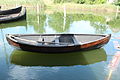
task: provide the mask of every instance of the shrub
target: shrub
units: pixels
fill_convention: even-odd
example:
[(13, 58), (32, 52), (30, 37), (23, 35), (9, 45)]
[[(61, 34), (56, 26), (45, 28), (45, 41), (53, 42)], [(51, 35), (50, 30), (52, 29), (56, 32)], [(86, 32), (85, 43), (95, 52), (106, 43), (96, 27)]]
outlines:
[(62, 3), (73, 2), (79, 4), (102, 4), (106, 2), (106, 0), (54, 0), (54, 3)]
[(120, 6), (120, 2), (117, 2), (113, 4), (116, 4), (114, 5)]

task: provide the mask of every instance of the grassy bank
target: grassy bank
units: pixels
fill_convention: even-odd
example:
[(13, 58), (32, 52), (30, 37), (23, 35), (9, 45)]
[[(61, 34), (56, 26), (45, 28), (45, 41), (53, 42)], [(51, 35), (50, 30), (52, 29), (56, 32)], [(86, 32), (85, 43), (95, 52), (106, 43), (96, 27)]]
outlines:
[(115, 5), (105, 4), (94, 5), (82, 4), (66, 3), (64, 4), (52, 4), (47, 6), (47, 9), (52, 10), (59, 11), (63, 11), (65, 7), (67, 11), (74, 11), (72, 12), (77, 11), (84, 11), (88, 12), (86, 11), (99, 12), (108, 12), (108, 13), (112, 12), (116, 12), (117, 8)]
[(50, 14), (54, 12), (64, 12), (62, 11), (66, 10), (66, 12), (71, 13), (90, 13), (101, 14), (105, 15), (103, 14), (112, 14), (117, 11), (117, 7), (115, 5), (105, 4), (99, 4), (95, 5), (83, 4), (67, 3), (61, 4), (54, 4), (53, 2), (49, 2), (49, 0), (0, 0), (0, 7), (1, 5), (3, 10), (5, 7), (5, 9), (13, 7), (18, 5), (22, 5), (26, 7), (27, 7), (27, 8), (29, 11), (29, 13), (33, 13), (37, 11), (38, 9), (37, 9), (39, 5), (39, 9), (41, 10), (41, 9), (45, 9), (46, 13)]
[(26, 7), (29, 8), (33, 8), (39, 5), (39, 6), (43, 8), (45, 5), (43, 1), (41, 0), (0, 0), (0, 5), (2, 9), (12, 8), (13, 7), (21, 5)]
[(0, 5), (20, 5), (18, 4), (25, 5), (33, 5), (39, 4), (43, 3), (41, 4), (45, 3), (41, 0), (0, 0)]
[(23, 5), (27, 7), (33, 7), (39, 5), (46, 6), (47, 9), (58, 11), (63, 11), (64, 7), (66, 7), (66, 10), (69, 11), (86, 11), (101, 12), (116, 12), (116, 8), (117, 9), (115, 5), (105, 4), (90, 5), (88, 4), (82, 4), (68, 3), (55, 4), (52, 2), (49, 1), (51, 0), (0, 0), (0, 6), (7, 7), (5, 6), (9, 7), (19, 5)]

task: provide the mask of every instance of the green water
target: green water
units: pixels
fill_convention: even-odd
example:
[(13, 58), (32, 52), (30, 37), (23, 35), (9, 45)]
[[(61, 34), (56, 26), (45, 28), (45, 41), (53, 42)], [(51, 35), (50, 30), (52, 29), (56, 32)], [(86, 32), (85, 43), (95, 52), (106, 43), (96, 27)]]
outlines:
[[(116, 15), (110, 16), (105, 15), (105, 16), (101, 15), (74, 13), (75, 14), (68, 13), (66, 14), (62, 12), (45, 13), (43, 12), (38, 14), (34, 13), (35, 12), (29, 14), (29, 10), (27, 16), (27, 20), (20, 21), (8, 23), (0, 24), (0, 80), (108, 80), (120, 80), (119, 74), (120, 72), (120, 68), (119, 64), (120, 58), (119, 48), (117, 50), (116, 46), (119, 47), (120, 42), (120, 19), (119, 14), (117, 17)], [(33, 34), (35, 33), (44, 33), (42, 34), (50, 33), (48, 34), (57, 33), (77, 33), (85, 34), (83, 33), (92, 34), (112, 34), (112, 38), (110, 39), (109, 43), (100, 49), (93, 50), (87, 51), (77, 52), (58, 54), (48, 54), (29, 52), (23, 51), (14, 49), (14, 48), (7, 43), (5, 36), (5, 34)], [(115, 65), (111, 67), (110, 65)], [(116, 58), (116, 61), (112, 61), (115, 60)]]

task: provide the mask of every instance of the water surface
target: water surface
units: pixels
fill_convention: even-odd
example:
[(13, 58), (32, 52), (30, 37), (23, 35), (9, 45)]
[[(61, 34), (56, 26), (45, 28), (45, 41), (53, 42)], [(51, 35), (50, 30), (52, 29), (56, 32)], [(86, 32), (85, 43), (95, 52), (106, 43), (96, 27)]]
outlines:
[[(120, 34), (119, 29), (120, 31), (119, 25), (120, 17), (115, 15), (113, 16), (104, 16), (91, 14), (69, 13), (66, 14), (62, 12), (45, 13), (43, 12), (38, 15), (34, 12), (30, 14), (27, 14), (27, 20), (19, 21), (11, 23), (0, 24), (0, 80), (32, 80), (30, 79), (37, 80), (108, 80), (120, 80), (119, 74), (120, 72), (119, 62), (120, 60), (120, 54), (119, 50), (120, 42)], [(15, 49), (7, 43), (5, 36), (7, 34), (33, 34), (36, 33), (41, 33), (46, 34), (46, 33), (50, 34), (55, 33), (63, 33), (90, 34), (112, 34), (112, 38), (110, 39), (109, 43), (100, 49), (93, 50), (87, 51), (76, 52), (59, 54), (47, 54), (30, 52), (18, 50)]]

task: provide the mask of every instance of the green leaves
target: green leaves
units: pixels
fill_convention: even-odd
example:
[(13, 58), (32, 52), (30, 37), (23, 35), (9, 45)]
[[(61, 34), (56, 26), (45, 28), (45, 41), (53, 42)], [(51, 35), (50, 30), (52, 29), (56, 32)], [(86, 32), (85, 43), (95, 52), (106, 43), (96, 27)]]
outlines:
[(59, 3), (72, 2), (79, 4), (102, 4), (106, 2), (106, 0), (54, 0), (54, 3)]

